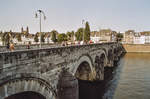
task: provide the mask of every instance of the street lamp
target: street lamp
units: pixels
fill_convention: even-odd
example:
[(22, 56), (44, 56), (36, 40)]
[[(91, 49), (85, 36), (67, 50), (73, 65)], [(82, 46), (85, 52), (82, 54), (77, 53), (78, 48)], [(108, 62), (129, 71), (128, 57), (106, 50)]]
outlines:
[(45, 13), (41, 10), (37, 10), (36, 14), (35, 13), (35, 18), (38, 18), (38, 14), (37, 13), (39, 13), (39, 19), (40, 17), (39, 21), (40, 19), (40, 24), (39, 22), (40, 26), (40, 49), (41, 47), (41, 15), (43, 15), (45, 21), (46, 19)]
[(84, 42), (84, 19), (82, 20), (83, 30), (83, 44)]

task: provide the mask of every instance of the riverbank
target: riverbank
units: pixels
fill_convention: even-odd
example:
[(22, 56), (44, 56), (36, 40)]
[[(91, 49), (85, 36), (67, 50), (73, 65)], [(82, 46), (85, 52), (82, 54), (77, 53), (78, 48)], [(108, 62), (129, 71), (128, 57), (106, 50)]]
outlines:
[(125, 50), (125, 52), (129, 52), (140, 53), (150, 53), (150, 44), (123, 44), (123, 46)]

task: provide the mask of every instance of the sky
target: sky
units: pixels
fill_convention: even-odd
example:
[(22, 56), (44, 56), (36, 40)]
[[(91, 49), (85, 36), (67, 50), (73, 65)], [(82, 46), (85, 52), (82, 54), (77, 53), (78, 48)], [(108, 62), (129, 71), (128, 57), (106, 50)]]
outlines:
[(35, 13), (40, 9), (44, 12), (47, 18), (45, 21), (42, 16), (42, 31), (46, 32), (51, 31), (55, 29), (56, 30), (60, 33), (65, 33), (68, 31), (73, 31), (71, 30), (77, 31), (78, 28), (83, 27), (82, 22), (82, 20), (88, 21), (90, 25), (91, 31), (97, 31), (101, 29), (106, 29), (108, 28), (120, 32), (118, 31), (123, 32), (129, 29), (131, 29), (137, 31), (146, 31), (150, 30), (150, 12), (149, 14), (150, 8), (150, 0), (0, 0), (0, 30), (4, 31), (8, 31), (13, 30), (11, 31), (21, 32), (21, 28), (22, 26), (25, 30), (28, 25), (30, 33), (35, 33), (40, 31), (39, 28), (39, 18), (35, 18)]

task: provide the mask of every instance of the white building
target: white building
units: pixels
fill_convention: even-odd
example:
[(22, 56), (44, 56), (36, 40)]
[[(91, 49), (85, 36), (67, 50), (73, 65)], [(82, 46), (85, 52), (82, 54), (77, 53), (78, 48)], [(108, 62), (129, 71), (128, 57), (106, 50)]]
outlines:
[(145, 32), (141, 32), (141, 36), (144, 36), (145, 38), (145, 43), (143, 44), (150, 44), (150, 31), (143, 31)]
[(135, 33), (133, 39), (133, 44), (145, 44), (145, 36), (140, 34), (141, 33)]
[(124, 36), (125, 40), (125, 43), (128, 44), (150, 44), (150, 32), (146, 31), (142, 32), (138, 32), (140, 33), (133, 32), (129, 34), (126, 33), (125, 38)]
[(96, 37), (96, 34), (94, 37), (90, 37), (90, 40), (92, 40), (92, 42), (97, 43), (101, 42), (100, 41), (100, 37)]
[(150, 44), (150, 36), (148, 35), (146, 36), (145, 37), (145, 44)]

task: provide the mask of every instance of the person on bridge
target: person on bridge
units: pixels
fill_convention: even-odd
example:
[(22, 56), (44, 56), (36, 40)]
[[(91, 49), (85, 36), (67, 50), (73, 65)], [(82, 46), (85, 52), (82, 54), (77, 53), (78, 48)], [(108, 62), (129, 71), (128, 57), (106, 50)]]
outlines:
[(27, 45), (27, 49), (30, 49), (31, 42), (30, 41)]
[(14, 51), (14, 44), (12, 42), (10, 45), (10, 51)]
[(9, 49), (10, 47), (10, 43), (7, 43), (7, 44), (6, 48)]

